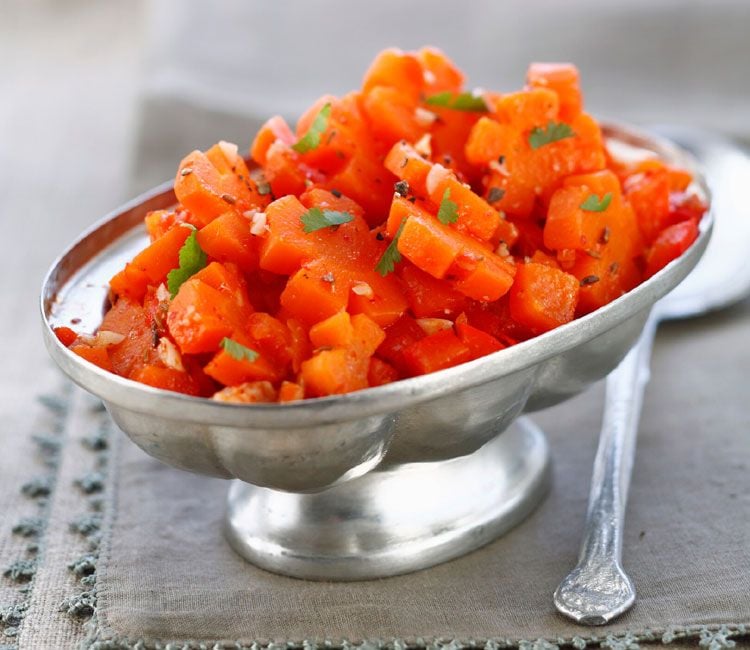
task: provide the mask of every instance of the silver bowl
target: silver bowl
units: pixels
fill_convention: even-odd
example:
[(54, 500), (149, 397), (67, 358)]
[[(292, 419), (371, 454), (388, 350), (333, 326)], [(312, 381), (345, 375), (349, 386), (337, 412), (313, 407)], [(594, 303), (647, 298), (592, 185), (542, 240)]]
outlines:
[[(41, 306), (45, 344), (54, 361), (80, 386), (101, 398), (117, 425), (146, 453), (179, 469), (235, 480), (229, 490), (226, 524), (227, 539), (243, 557), (272, 571), (303, 578), (345, 580), (381, 577), (423, 568), (458, 556), (486, 544), (522, 520), (541, 500), (549, 485), (549, 451), (543, 434), (519, 414), (559, 403), (610, 373), (636, 341), (655, 302), (676, 286), (696, 264), (708, 243), (713, 217), (704, 217), (699, 237), (685, 254), (629, 293), (593, 313), (533, 339), (454, 368), (350, 394), (284, 404), (235, 405), (155, 389), (104, 371), (67, 350), (50, 329), (79, 317), (78, 330), (93, 332), (100, 323), (107, 299), (109, 278), (148, 242), (142, 219), (147, 212), (175, 204), (171, 184), (164, 184), (113, 212), (88, 230), (54, 262), (42, 285)], [(695, 173), (696, 188), (707, 197), (709, 191), (693, 157), (668, 142), (625, 126), (607, 125), (604, 132), (610, 145), (626, 153), (646, 150)]]

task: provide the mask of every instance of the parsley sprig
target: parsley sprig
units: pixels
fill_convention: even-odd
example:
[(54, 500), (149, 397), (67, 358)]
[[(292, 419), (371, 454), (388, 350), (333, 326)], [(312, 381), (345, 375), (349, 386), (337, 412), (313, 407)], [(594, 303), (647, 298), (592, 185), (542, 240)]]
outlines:
[(331, 103), (326, 103), (317, 114), (308, 130), (291, 148), (300, 153), (305, 153), (316, 149), (319, 145), (321, 140), (321, 136), (325, 131), (327, 127), (331, 111)]
[(458, 220), (458, 205), (450, 199), (450, 188), (446, 188), (441, 201), (437, 215), (437, 219), (443, 224), (446, 225), (454, 223)]
[(173, 299), (183, 283), (196, 273), (205, 267), (207, 262), (207, 256), (198, 243), (196, 235), (197, 231), (193, 230), (180, 248), (178, 257), (179, 261), (179, 267), (171, 270), (167, 276), (167, 287)]
[(602, 212), (606, 210), (610, 204), (612, 199), (612, 192), (607, 192), (601, 199), (595, 194), (590, 195), (579, 205), (580, 209), (590, 212)]
[(312, 207), (300, 217), (303, 227), (304, 233), (310, 233), (324, 228), (338, 226), (350, 222), (354, 219), (353, 215), (345, 211), (323, 210), (317, 207)]
[(462, 93), (455, 95), (449, 91), (445, 91), (430, 96), (426, 98), (425, 103), (432, 106), (437, 106), (457, 110), (471, 112), (486, 112), (490, 109), (482, 96), (467, 92)]
[(398, 247), (398, 241), (408, 218), (407, 216), (401, 223), (393, 239), (384, 252), (374, 269), (383, 277), (394, 271), (395, 265), (401, 261), (402, 257)]
[(240, 361), (245, 360), (251, 362), (255, 361), (259, 355), (256, 351), (241, 344), (228, 337), (224, 337), (221, 341), (220, 345), (233, 359)]
[(535, 150), (545, 145), (564, 139), (572, 137), (576, 135), (572, 128), (567, 124), (563, 122), (554, 123), (551, 119), (544, 128), (540, 127), (535, 127), (530, 133), (528, 139), (531, 148)]

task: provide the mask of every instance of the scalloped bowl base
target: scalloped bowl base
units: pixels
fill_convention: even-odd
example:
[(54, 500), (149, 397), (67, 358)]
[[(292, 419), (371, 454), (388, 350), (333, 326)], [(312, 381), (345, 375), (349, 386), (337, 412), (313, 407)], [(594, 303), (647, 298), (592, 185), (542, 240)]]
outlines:
[(550, 484), (550, 453), (543, 433), (527, 418), (520, 418), (507, 430), (472, 454), (450, 460), (407, 464), (373, 471), (361, 477), (317, 493), (306, 494), (282, 492), (234, 480), (229, 490), (225, 529), (230, 544), (244, 558), (266, 570), (292, 577), (319, 580), (356, 580), (380, 578), (422, 569), (461, 556), (489, 543), (524, 520), (546, 495)]

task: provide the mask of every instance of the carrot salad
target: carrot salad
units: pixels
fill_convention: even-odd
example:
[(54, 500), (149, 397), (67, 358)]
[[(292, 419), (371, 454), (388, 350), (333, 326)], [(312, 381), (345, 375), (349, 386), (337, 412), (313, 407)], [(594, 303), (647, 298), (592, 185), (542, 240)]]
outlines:
[(301, 116), (293, 130), (280, 116), (272, 117), (254, 137), (247, 160), (236, 145), (222, 141), (205, 151), (193, 151), (180, 162), (174, 185), (176, 207), (149, 213), (144, 220), (151, 243), (111, 279), (111, 305), (96, 335), (78, 333), (67, 327), (55, 328), (59, 339), (77, 355), (109, 371), (154, 387), (232, 402), (282, 402), (346, 393), (448, 368), (506, 348), (606, 305), (667, 265), (694, 242), (705, 204), (691, 189), (691, 175), (653, 158), (628, 165), (608, 153), (597, 121), (584, 110), (578, 70), (569, 63), (532, 63), (523, 88), (515, 92), (465, 91), (463, 73), (439, 49), (425, 48), (415, 52), (381, 51), (365, 74), (361, 89), (339, 97), (324, 95)]

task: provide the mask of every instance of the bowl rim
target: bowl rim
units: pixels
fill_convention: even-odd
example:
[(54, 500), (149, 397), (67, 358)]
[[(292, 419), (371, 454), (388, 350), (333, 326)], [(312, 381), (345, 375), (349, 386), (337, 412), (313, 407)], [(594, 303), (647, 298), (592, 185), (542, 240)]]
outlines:
[[(191, 422), (230, 426), (246, 426), (250, 424), (271, 428), (305, 427), (391, 414), (409, 406), (439, 398), (447, 394), (465, 390), (539, 364), (605, 332), (617, 324), (651, 307), (682, 280), (695, 265), (705, 249), (714, 223), (710, 193), (702, 168), (691, 154), (665, 138), (619, 122), (603, 121), (601, 125), (605, 140), (614, 138), (651, 151), (667, 161), (676, 162), (693, 171), (695, 184), (709, 205), (699, 224), (699, 236), (685, 252), (653, 276), (605, 306), (552, 330), (483, 357), (439, 371), (345, 394), (283, 403), (244, 404), (230, 403), (154, 388), (104, 370), (73, 353), (58, 340), (52, 329), (50, 291), (58, 272), (70, 254), (86, 243), (87, 238), (148, 201), (173, 192), (173, 181), (167, 181), (116, 208), (84, 230), (53, 262), (44, 277), (41, 288), (40, 307), (45, 345), (52, 358), (73, 381), (108, 403), (141, 413), (158, 415)], [(57, 287), (53, 295), (57, 295), (64, 283)], [(118, 235), (131, 231), (131, 227)]]

